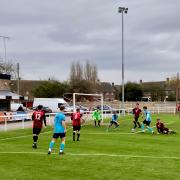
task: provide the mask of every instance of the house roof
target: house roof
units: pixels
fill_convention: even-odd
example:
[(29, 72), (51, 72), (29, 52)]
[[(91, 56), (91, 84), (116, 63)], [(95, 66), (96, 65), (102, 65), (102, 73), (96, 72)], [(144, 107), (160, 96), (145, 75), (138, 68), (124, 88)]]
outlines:
[(6, 99), (7, 96), (11, 97), (12, 100), (19, 100), (21, 96), (15, 93), (10, 92), (12, 91), (0, 90), (0, 99)]
[(114, 88), (111, 83), (105, 82), (101, 82), (99, 88), (98, 89), (103, 92), (114, 92)]

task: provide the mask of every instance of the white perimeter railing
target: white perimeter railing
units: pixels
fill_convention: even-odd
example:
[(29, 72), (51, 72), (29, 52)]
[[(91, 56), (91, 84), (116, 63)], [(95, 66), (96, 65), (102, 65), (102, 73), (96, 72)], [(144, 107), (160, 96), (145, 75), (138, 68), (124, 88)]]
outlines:
[[(176, 114), (176, 107), (152, 107), (147, 109), (150, 110), (151, 113), (154, 114), (167, 113), (172, 114)], [(127, 110), (126, 108), (126, 113), (130, 114), (131, 112), (132, 114), (132, 109), (134, 108), (128, 108)]]
[[(28, 127), (32, 127), (32, 112), (28, 113), (19, 113), (16, 112), (12, 113), (7, 113), (7, 115), (1, 115), (0, 118), (0, 131), (5, 131), (15, 129), (23, 129)], [(148, 109), (152, 112), (152, 114), (168, 113), (172, 114), (176, 114), (176, 108), (174, 107), (153, 107)], [(117, 111), (120, 116), (125, 115), (123, 116), (132, 114), (132, 109), (134, 108), (128, 108), (126, 109), (114, 109)], [(53, 125), (54, 121), (54, 117), (56, 113), (47, 113), (46, 115), (46, 119), (47, 125)], [(87, 121), (93, 120), (92, 119), (92, 112), (94, 111), (88, 111), (83, 114), (83, 118)], [(102, 119), (107, 118), (112, 116), (112, 112), (108, 110), (104, 111), (103, 110), (103, 115)], [(71, 122), (70, 115), (73, 112), (68, 112), (66, 117), (67, 121), (67, 122)]]

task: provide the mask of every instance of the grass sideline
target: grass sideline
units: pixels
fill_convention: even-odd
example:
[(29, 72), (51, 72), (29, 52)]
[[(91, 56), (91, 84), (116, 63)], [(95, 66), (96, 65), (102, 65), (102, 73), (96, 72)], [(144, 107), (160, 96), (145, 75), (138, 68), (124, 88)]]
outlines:
[(67, 133), (65, 152), (65, 156), (59, 156), (58, 152), (59, 146), (59, 140), (56, 144), (52, 155), (47, 155), (48, 146), (52, 136), (52, 127), (45, 128), (40, 135), (38, 145), (38, 149), (32, 149), (32, 130), (30, 129), (12, 131), (4, 132), (0, 132), (0, 171), (1, 179), (6, 180), (32, 180), (36, 179), (43, 180), (95, 180), (107, 180), (119, 180), (117, 179), (126, 180), (152, 180), (157, 179), (170, 180), (168, 179), (179, 180), (180, 178), (180, 127), (180, 117), (173, 115), (164, 114), (162, 115), (153, 115), (153, 125), (155, 124), (155, 120), (158, 116), (168, 125), (166, 126), (178, 132), (177, 134), (167, 135), (160, 135), (147, 133), (131, 133), (130, 131), (132, 127), (132, 116), (127, 116), (123, 121), (120, 117), (120, 127), (116, 129), (111, 128), (109, 132), (106, 131), (107, 125), (97, 128), (93, 127), (93, 124), (82, 126), (80, 142), (72, 142), (72, 130), (70, 127)]

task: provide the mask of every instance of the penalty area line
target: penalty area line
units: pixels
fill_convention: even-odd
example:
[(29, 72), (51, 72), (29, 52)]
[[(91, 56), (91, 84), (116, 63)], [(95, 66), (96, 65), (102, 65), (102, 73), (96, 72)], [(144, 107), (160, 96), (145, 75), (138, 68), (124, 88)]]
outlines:
[[(87, 153), (64, 153), (66, 154), (62, 156), (75, 156), (92, 157), (102, 157), (100, 156), (107, 157), (111, 157), (128, 158), (136, 158), (153, 159), (169, 159), (180, 160), (180, 157), (171, 156), (173, 157), (167, 156), (153, 156), (139, 155), (135, 155), (119, 154), (114, 154), (98, 153), (93, 154)], [(34, 152), (30, 151), (32, 152), (0, 152), (0, 156), (2, 154), (26, 154), (43, 155), (47, 155), (47, 153), (45, 152)], [(51, 153), (53, 154), (47, 156), (56, 155), (60, 155), (57, 153)]]

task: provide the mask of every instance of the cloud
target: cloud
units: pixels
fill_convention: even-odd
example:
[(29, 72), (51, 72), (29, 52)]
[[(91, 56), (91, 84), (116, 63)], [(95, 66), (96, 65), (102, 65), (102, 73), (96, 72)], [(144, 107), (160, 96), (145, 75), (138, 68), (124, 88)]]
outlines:
[[(162, 2), (161, 0), (137, 0), (135, 1), (127, 0), (124, 4), (118, 1), (100, 0), (52, 0), (54, 1), (46, 0), (12, 0), (1, 0), (0, 15), (1, 28), (0, 35), (10, 36), (10, 40), (7, 43), (7, 57), (15, 62), (20, 62), (21, 66), (21, 73), (24, 79), (46, 79), (49, 77), (55, 77), (60, 80), (67, 80), (69, 76), (69, 71), (72, 61), (78, 61), (83, 62), (87, 60), (94, 62), (98, 66), (100, 79), (103, 81), (107, 80), (111, 82), (121, 83), (121, 33), (122, 23), (121, 14), (118, 13), (118, 6), (125, 6), (129, 8), (128, 14), (124, 16), (124, 43), (125, 81), (151, 80), (166, 79), (167, 76), (172, 76), (179, 71), (180, 63), (180, 56), (179, 52), (180, 40), (180, 35), (179, 31), (180, 27), (179, 20), (180, 14), (179, 10), (180, 4), (180, 0), (167, 0)], [(0, 45), (0, 55), (3, 57), (4, 50), (2, 42)]]

